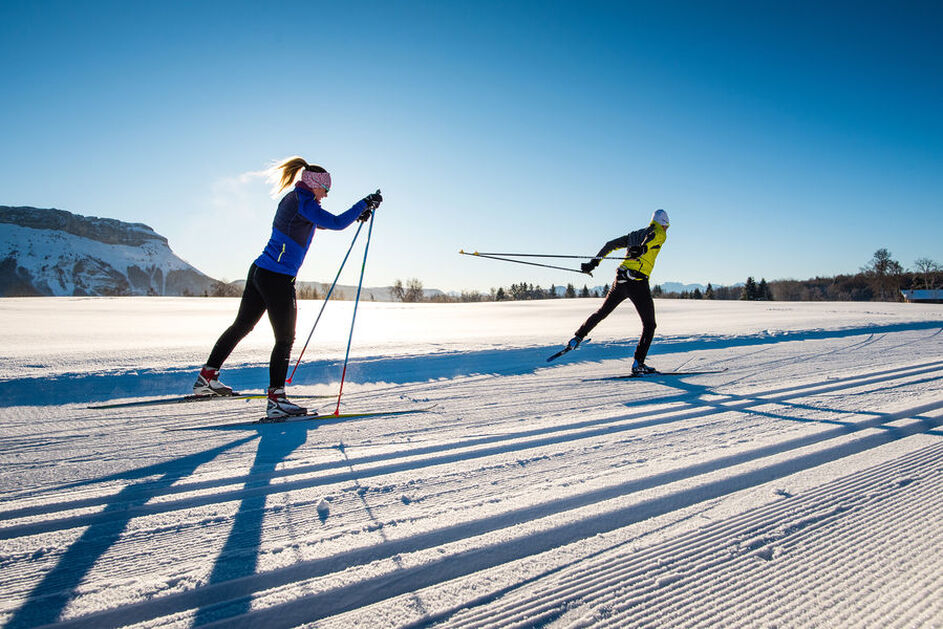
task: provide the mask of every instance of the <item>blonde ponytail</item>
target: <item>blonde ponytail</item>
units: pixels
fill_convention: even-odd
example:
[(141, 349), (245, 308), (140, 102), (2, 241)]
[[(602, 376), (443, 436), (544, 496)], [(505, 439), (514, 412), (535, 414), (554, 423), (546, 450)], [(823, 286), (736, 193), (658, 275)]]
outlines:
[(283, 160), (279, 163), (274, 164), (269, 170), (269, 181), (273, 184), (272, 197), (279, 195), (286, 188), (293, 184), (302, 170), (308, 170), (318, 173), (324, 173), (328, 172), (322, 166), (309, 164), (301, 156), (294, 156)]
[(269, 179), (274, 185), (272, 192), (273, 196), (279, 194), (286, 188), (293, 184), (299, 172), (308, 166), (307, 161), (297, 155), (283, 160), (271, 167), (270, 172)]

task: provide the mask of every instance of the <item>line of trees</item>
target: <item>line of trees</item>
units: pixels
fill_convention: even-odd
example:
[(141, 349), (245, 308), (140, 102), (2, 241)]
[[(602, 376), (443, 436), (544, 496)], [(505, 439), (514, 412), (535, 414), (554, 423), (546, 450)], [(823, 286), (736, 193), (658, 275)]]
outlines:
[[(697, 288), (691, 291), (665, 292), (660, 284), (652, 288), (653, 297), (691, 299), (783, 301), (902, 301), (901, 290), (943, 288), (943, 266), (928, 257), (917, 258), (912, 270), (905, 269), (886, 248), (876, 250), (870, 261), (855, 274), (813, 278), (808, 280), (780, 280), (768, 281), (763, 277), (757, 282), (753, 276), (748, 277), (744, 284), (735, 286), (715, 286), (709, 282), (704, 292)], [(437, 295), (428, 301), (448, 302), (504, 301), (567, 298), (603, 297), (606, 289), (591, 289), (585, 284), (581, 290), (569, 283), (562, 292), (554, 285), (547, 289), (524, 282), (507, 287), (492, 288), (490, 292), (464, 291), (458, 295)], [(415, 279), (407, 281), (407, 289), (403, 290), (399, 279), (394, 286), (394, 298), (403, 301), (422, 301), (422, 282)]]
[(821, 277), (805, 280), (776, 280), (768, 282), (763, 277), (758, 283), (751, 275), (742, 286), (726, 287), (709, 285), (703, 294), (697, 289), (691, 292), (663, 293), (657, 285), (652, 293), (667, 298), (696, 299), (806, 301), (902, 301), (901, 290), (930, 289), (943, 288), (943, 266), (929, 257), (917, 258), (912, 270), (905, 269), (885, 247), (875, 252), (870, 261), (855, 274)]
[(508, 287), (491, 288), (487, 293), (475, 290), (463, 291), (457, 295), (439, 294), (428, 297), (424, 297), (422, 281), (415, 279), (409, 279), (405, 284), (397, 278), (392, 288), (392, 296), (394, 300), (406, 302), (415, 302), (424, 301), (444, 303), (462, 302), (509, 301), (555, 299), (560, 298), (579, 298), (598, 297), (603, 295), (604, 291), (597, 289), (590, 289), (586, 284), (580, 290), (572, 284), (567, 284), (565, 288), (552, 285), (547, 289), (532, 283), (523, 282), (512, 284)]

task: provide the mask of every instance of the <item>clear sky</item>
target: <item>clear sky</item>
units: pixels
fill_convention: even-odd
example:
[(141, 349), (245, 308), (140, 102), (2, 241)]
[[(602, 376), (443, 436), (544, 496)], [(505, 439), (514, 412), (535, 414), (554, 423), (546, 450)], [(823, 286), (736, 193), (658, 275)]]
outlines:
[[(652, 280), (729, 284), (753, 277), (800, 279), (856, 271), (884, 246), (907, 268), (918, 256), (943, 260), (943, 3), (933, 2), (447, 2), (47, 2), (3, 0), (0, 9), (0, 204), (48, 207), (148, 224), (168, 238), (175, 253), (216, 278), (240, 279), (266, 242), (275, 205), (259, 172), (275, 159), (298, 154), (331, 170), (335, 184), (324, 206), (336, 214), (379, 187), (386, 199), (376, 218), (365, 283), (376, 286), (414, 277), (444, 290), (481, 289), (523, 281), (539, 284), (608, 283), (614, 261), (592, 277), (458, 256), (458, 249), (591, 255), (606, 241), (647, 224), (654, 208), (666, 208), (673, 223)], [(319, 231), (298, 278), (329, 282), (353, 234)], [(359, 263), (342, 280), (355, 283)]]

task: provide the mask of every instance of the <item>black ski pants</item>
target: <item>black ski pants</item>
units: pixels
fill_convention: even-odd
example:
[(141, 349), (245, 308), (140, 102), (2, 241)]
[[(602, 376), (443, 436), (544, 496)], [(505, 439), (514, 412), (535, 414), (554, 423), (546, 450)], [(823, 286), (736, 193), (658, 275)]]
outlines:
[(634, 357), (640, 363), (644, 363), (653, 338), (656, 325), (654, 305), (648, 280), (637, 280), (626, 278), (620, 273), (613, 282), (601, 307), (587, 319), (584, 323), (576, 332), (576, 336), (583, 338), (601, 321), (606, 317), (621, 303), (626, 299), (631, 299), (642, 321), (642, 333)]
[(274, 388), (284, 388), (295, 334), (297, 312), (294, 277), (260, 268), (253, 264), (249, 270), (238, 313), (234, 322), (220, 337), (214, 347), (206, 364), (211, 368), (219, 369), (239, 342), (253, 330), (266, 310), (275, 335), (275, 343), (270, 360), (270, 386)]

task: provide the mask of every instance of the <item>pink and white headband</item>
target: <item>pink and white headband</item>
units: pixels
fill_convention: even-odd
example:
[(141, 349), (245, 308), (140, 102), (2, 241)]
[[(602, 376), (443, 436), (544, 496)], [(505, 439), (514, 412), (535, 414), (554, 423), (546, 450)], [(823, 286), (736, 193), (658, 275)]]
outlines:
[(302, 173), (301, 180), (305, 185), (312, 189), (317, 188), (323, 188), (324, 190), (329, 191), (331, 186), (331, 177), (329, 173), (325, 172), (315, 172), (308, 170), (304, 170)]

